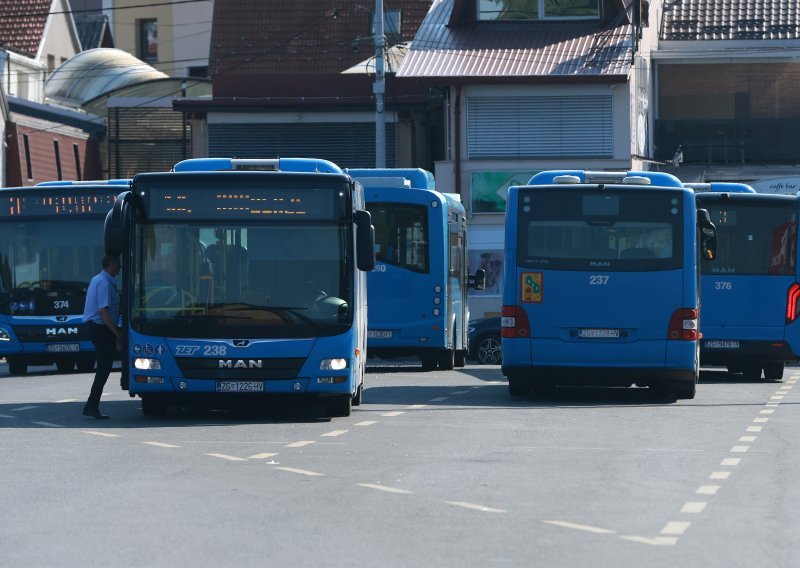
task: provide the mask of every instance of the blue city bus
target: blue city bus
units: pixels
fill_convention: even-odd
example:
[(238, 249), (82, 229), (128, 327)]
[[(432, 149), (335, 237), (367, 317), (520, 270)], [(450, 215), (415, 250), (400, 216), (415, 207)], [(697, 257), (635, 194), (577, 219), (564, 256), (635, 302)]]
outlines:
[(484, 275), (468, 276), (466, 212), (457, 195), (436, 192), (433, 174), (423, 169), (377, 169), (348, 169), (348, 173), (364, 186), (366, 206), (371, 215), (376, 235), (376, 267), (368, 276), (368, 303), (369, 307), (368, 356), (387, 358), (406, 356), (419, 357), (425, 370), (464, 367), (468, 346), (468, 290), (470, 286), (482, 288)]
[(374, 268), (374, 235), (360, 185), (331, 162), (313, 159), (242, 160), (215, 158), (182, 161), (170, 172), (137, 174), (130, 190), (119, 195), (104, 225), (106, 252), (121, 254), (123, 267), (122, 294), (123, 341), (128, 353), (123, 365), (122, 387), (141, 399), (143, 415), (164, 415), (170, 405), (189, 403), (206, 404), (250, 402), (257, 404), (282, 396), (317, 399), (331, 416), (349, 416), (352, 405), (360, 404), (365, 371), (366, 341), (366, 272)]
[(505, 238), (505, 274), (501, 328), (504, 374), (508, 377), (511, 396), (550, 391), (557, 385), (646, 386), (679, 398), (694, 398), (699, 369), (698, 287), (698, 254), (714, 257), (714, 230), (707, 213), (696, 210), (693, 192), (672, 175), (656, 172), (587, 172), (571, 171), (545, 171), (533, 176), (528, 185), (509, 188)]
[(701, 261), (702, 322), (701, 365), (725, 366), (732, 373), (743, 373), (748, 380), (759, 380), (763, 376), (766, 380), (781, 381), (786, 362), (798, 360), (800, 353), (800, 326), (798, 322), (800, 290), (797, 274), (798, 258), (798, 217), (800, 213), (800, 197), (789, 195), (758, 194), (746, 184), (714, 183), (707, 184), (686, 184), (697, 191), (697, 205), (709, 212), (718, 234), (718, 256), (714, 262)]
[(104, 220), (121, 188), (130, 184), (129, 180), (113, 180), (100, 182), (46, 182), (32, 187), (0, 189), (0, 356), (5, 357), (11, 375), (25, 375), (29, 366), (55, 364), (60, 372), (91, 371), (94, 366), (94, 349), (82, 320), (87, 288), (92, 276), (98, 273), (103, 252), (102, 229)]

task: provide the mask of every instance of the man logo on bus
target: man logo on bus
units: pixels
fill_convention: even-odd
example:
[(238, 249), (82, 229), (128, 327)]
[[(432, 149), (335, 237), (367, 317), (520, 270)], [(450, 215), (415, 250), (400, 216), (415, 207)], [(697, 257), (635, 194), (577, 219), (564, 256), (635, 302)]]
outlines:
[(543, 292), (543, 273), (535, 272), (526, 272), (521, 274), (521, 302), (534, 302), (538, 303), (542, 302)]

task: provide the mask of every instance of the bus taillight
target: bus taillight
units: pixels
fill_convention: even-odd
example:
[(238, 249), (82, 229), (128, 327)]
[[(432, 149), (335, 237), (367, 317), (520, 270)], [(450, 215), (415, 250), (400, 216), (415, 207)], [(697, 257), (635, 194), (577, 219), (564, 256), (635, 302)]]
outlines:
[(698, 310), (694, 308), (679, 308), (673, 313), (669, 323), (668, 334), (668, 339), (673, 340), (695, 341), (699, 339), (700, 335), (698, 327)]
[(790, 287), (788, 291), (786, 318), (786, 323), (788, 324), (794, 321), (798, 318), (798, 301), (800, 298), (800, 284), (795, 282)]
[(501, 337), (506, 338), (525, 338), (530, 337), (530, 324), (526, 312), (522, 307), (516, 306), (503, 306), (501, 314)]

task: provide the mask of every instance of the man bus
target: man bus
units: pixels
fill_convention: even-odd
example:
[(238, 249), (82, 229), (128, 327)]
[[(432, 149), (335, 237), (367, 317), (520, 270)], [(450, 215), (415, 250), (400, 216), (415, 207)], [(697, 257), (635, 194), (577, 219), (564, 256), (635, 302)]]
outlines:
[(376, 235), (376, 267), (368, 276), (369, 329), (368, 334), (368, 356), (386, 357), (409, 356), (419, 357), (425, 370), (442, 369), (447, 370), (464, 366), (468, 348), (468, 290), (470, 286), (482, 288), (485, 275), (468, 276), (466, 215), (464, 207), (456, 195), (436, 192), (433, 174), (421, 169), (351, 169), (346, 171), (364, 186), (366, 206), (370, 212)]
[(366, 273), (374, 267), (374, 238), (369, 213), (365, 212), (362, 187), (333, 163), (312, 159), (238, 160), (214, 158), (183, 161), (172, 172), (138, 174), (130, 191), (119, 196), (106, 222), (106, 253), (121, 255), (123, 267), (122, 299), (123, 341), (129, 355), (123, 365), (123, 384), (131, 396), (140, 396), (144, 415), (163, 415), (171, 404), (209, 401), (214, 398), (230, 401), (260, 401), (284, 394), (320, 398), (331, 416), (349, 416), (352, 405), (360, 404), (365, 370), (366, 340)]
[(532, 388), (544, 393), (557, 385), (644, 386), (682, 398), (694, 398), (699, 368), (698, 289), (698, 251), (710, 258), (714, 255), (713, 226), (703, 212), (698, 216), (693, 192), (672, 175), (654, 172), (545, 171), (534, 176), (527, 186), (509, 188), (505, 240), (505, 277), (502, 314), (502, 370), (508, 378), (511, 395), (524, 395)]
[(800, 293), (797, 275), (798, 255), (798, 217), (800, 213), (800, 197), (788, 195), (759, 194), (746, 184), (714, 183), (707, 184), (687, 184), (697, 191), (697, 205), (709, 212), (718, 234), (718, 257), (713, 263), (701, 261), (701, 282), (703, 303), (701, 364), (726, 366), (731, 373), (742, 373), (749, 380), (765, 379), (771, 381), (782, 381), (786, 361), (797, 361), (800, 354), (800, 325), (797, 321)]
[(96, 272), (103, 253), (102, 230), (104, 219), (121, 188), (129, 186), (129, 179), (99, 182), (46, 182), (33, 187), (0, 189), (0, 356), (5, 357), (11, 375), (25, 375), (29, 366), (55, 364), (60, 372), (71, 372), (76, 368), (82, 372), (90, 372), (94, 365), (94, 350), (81, 319), (89, 281)]

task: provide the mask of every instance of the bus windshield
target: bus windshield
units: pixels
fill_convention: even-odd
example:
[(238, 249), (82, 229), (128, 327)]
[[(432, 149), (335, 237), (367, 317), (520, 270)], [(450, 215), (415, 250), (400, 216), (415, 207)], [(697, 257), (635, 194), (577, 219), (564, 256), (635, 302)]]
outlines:
[(350, 265), (352, 238), (349, 226), (332, 223), (265, 224), (177, 223), (138, 224), (134, 237), (132, 262), (135, 293), (131, 301), (131, 325), (139, 333), (173, 337), (218, 338), (221, 329), (231, 338), (316, 337), (342, 333), (350, 327), (353, 317), (353, 269)]
[(526, 267), (571, 270), (591, 270), (599, 268), (611, 271), (671, 270), (681, 268), (683, 260), (682, 248), (683, 204), (679, 194), (665, 190), (647, 191), (576, 191), (564, 189), (520, 191), (518, 251), (518, 265)]
[(368, 203), (367, 207), (371, 215), (376, 234), (376, 259), (380, 262), (393, 265), (420, 273), (428, 273), (429, 269), (428, 239), (428, 212), (426, 206), (420, 205), (389, 203)]
[(82, 314), (84, 306), (86, 290), (93, 275), (99, 272), (103, 252), (102, 241), (103, 219), (68, 219), (61, 218), (50, 220), (34, 220), (22, 222), (0, 222), (0, 313), (19, 316)]
[(796, 273), (797, 238), (798, 222), (796, 205), (779, 207), (772, 205), (737, 204), (731, 203), (721, 204), (717, 202), (702, 204), (709, 212), (717, 230), (717, 258), (712, 262), (702, 262), (702, 274), (733, 274), (786, 276)]

